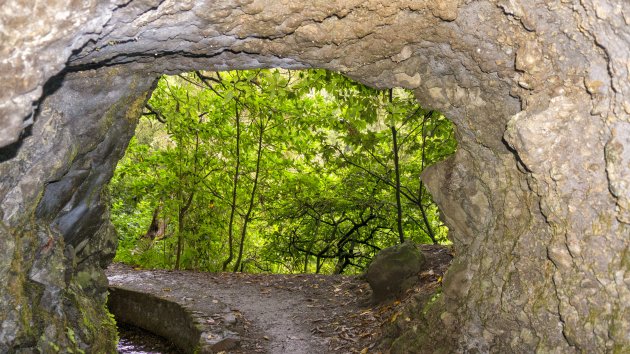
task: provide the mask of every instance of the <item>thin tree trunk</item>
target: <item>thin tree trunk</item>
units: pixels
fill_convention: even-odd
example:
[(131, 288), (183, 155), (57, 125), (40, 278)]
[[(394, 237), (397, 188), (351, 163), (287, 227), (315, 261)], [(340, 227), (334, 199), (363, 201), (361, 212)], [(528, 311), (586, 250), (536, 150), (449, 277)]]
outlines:
[[(309, 259), (310, 258), (312, 249), (315, 241), (314, 241), (309, 244), (307, 251), (309, 252), (305, 252), (304, 266), (303, 271), (304, 273), (308, 273)], [(313, 236), (314, 234), (316, 238), (317, 237), (319, 230), (320, 220), (316, 220), (315, 228), (313, 231)]]
[(397, 132), (395, 127), (391, 126), (393, 142), (394, 163), (395, 167), (395, 189), (397, 209), (397, 226), (399, 237), (400, 242), (403, 243), (405, 238), (404, 237), (404, 233), (402, 225), (402, 214), (401, 195), (400, 191), (401, 187), (400, 180), (400, 172), (398, 151), (397, 140)]
[(179, 161), (178, 168), (178, 181), (179, 179), (178, 189), (176, 197), (178, 204), (178, 226), (177, 241), (176, 260), (174, 269), (179, 271), (180, 262), (180, 258), (181, 246), (183, 234), (183, 227), (181, 215), (181, 203), (183, 191), (182, 192), (183, 180), (182, 182), (183, 176), (182, 166), (183, 162), (183, 153), (182, 155), (183, 144), (181, 138), (178, 137), (176, 141)]
[(232, 201), (228, 231), (229, 255), (227, 259), (223, 262), (222, 266), (222, 270), (225, 271), (231, 262), (233, 258), (233, 238), (234, 218), (237, 206), (236, 203), (238, 181), (240, 166), (240, 117), (237, 104), (235, 101), (235, 115), (237, 135), (236, 138), (236, 163), (234, 176), (233, 180)]
[[(181, 179), (183, 175), (181, 169), (182, 158), (181, 155), (182, 147), (180, 146), (181, 141), (178, 142), (178, 147), (180, 154), (180, 166), (179, 173), (180, 183), (178, 197), (179, 206), (178, 209), (178, 231), (177, 248), (175, 269), (179, 271), (180, 267), (181, 256), (184, 247), (183, 238), (185, 227), (184, 223), (185, 217), (192, 203), (195, 193), (194, 189), (197, 182), (193, 181), (190, 193), (187, 199), (184, 199), (183, 195)], [(194, 162), (193, 167), (194, 169), (193, 176), (197, 175), (198, 161), (197, 155), (198, 155), (200, 141), (199, 140), (199, 135), (197, 132), (194, 150)], [(203, 115), (199, 117), (200, 124)]]
[(182, 249), (182, 241), (184, 225), (183, 216), (181, 205), (178, 210), (178, 233), (177, 246), (176, 257), (175, 270), (179, 270), (180, 268), (180, 257)]
[[(398, 150), (397, 133), (393, 117), (392, 118), (392, 124), (390, 127), (392, 133), (394, 162), (395, 168), (395, 193), (397, 209), (397, 226), (399, 237), (400, 244), (405, 241), (404, 234), (402, 223), (402, 213), (401, 194), (400, 171)], [(393, 100), (393, 91), (391, 88), (389, 91), (389, 103), (392, 104)]]
[[(419, 206), (423, 219), (426, 228), (428, 232), (429, 236), (434, 244), (438, 244), (437, 240), (436, 239), (435, 234), (430, 224), (430, 222), (427, 217), (425, 208), (422, 204), (422, 200), (420, 200), (420, 202)], [(422, 182), (419, 187), (422, 188)]]
[[(420, 179), (419, 188), (418, 205), (420, 209), (426, 229), (433, 243), (436, 244), (438, 243), (435, 237), (435, 234), (426, 214), (425, 208), (423, 204), (424, 191), (422, 179), (421, 181)], [(426, 113), (423, 118), (422, 125), (422, 144), (421, 167), (421, 174), (424, 169), (426, 153), (426, 131), (425, 126), (428, 118), (432, 116), (433, 112), (431, 111), (427, 117)]]
[(184, 219), (189, 208), (192, 202), (194, 196), (194, 192), (191, 193), (186, 201), (183, 201), (185, 205), (179, 205), (178, 216), (178, 239), (177, 246), (176, 259), (175, 270), (180, 270), (180, 262), (181, 254), (183, 250), (183, 243), (184, 223)]
[(163, 208), (162, 202), (163, 201), (159, 200), (158, 204), (155, 208), (152, 217), (152, 221), (143, 238), (147, 238), (153, 241), (153, 240), (163, 238), (166, 228), (164, 219), (160, 218), (160, 214)]
[(232, 272), (236, 272), (239, 268), (242, 258), (245, 240), (246, 239), (247, 227), (250, 220), (251, 214), (253, 210), (259, 176), (261, 159), (262, 155), (263, 140), (264, 126), (262, 122), (260, 122), (259, 129), (259, 135), (257, 151), (257, 155), (256, 166), (252, 190), (251, 191), (248, 209), (243, 221), (243, 225), (241, 231), (241, 237), (239, 246), (239, 250), (237, 259)]

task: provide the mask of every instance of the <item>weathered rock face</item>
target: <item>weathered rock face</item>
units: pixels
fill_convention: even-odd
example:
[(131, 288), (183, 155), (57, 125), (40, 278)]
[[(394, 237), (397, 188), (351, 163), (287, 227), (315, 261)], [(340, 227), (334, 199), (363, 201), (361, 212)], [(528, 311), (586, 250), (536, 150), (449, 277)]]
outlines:
[(431, 169), (424, 176), (450, 227), (457, 256), (444, 281), (443, 296), (427, 311), (428, 330), (405, 336), (417, 339), (418, 349), (431, 352), (437, 343), (444, 351), (517, 352), (588, 352), (619, 351), (630, 346), (630, 18), (630, 6), (627, 2), (591, 0), (568, 2), (512, 1), (417, 1), (413, 0), (281, 1), (249, 0), (203, 1), (160, 1), (156, 0), (48, 2), (10, 0), (0, 8), (0, 75), (5, 86), (0, 95), (0, 182), (0, 352), (75, 345), (95, 352), (110, 351), (112, 332), (97, 335), (92, 324), (108, 320), (103, 309), (104, 278), (100, 269), (108, 262), (115, 247), (115, 235), (109, 225), (104, 187), (125, 147), (156, 75), (195, 69), (219, 70), (277, 66), (288, 68), (318, 67), (342, 71), (351, 77), (378, 87), (400, 86), (413, 89), (423, 105), (441, 110), (457, 124), (458, 154)]
[[(24, 140), (15, 157), (0, 164), (3, 227), (1, 238), (0, 257), (3, 263), (0, 269), (2, 328), (0, 332), (0, 353), (12, 349), (38, 347), (45, 352), (53, 351), (56, 346), (79, 346), (86, 350), (89, 345), (111, 352), (115, 329), (104, 308), (108, 283), (102, 270), (114, 256), (117, 241), (115, 232), (108, 219), (107, 198), (102, 186), (110, 179), (116, 162), (123, 154), (143, 105), (149, 85), (138, 86), (134, 76), (119, 78), (116, 70), (107, 69), (69, 74), (50, 84), (59, 87), (45, 97), (30, 136)], [(86, 95), (92, 103), (84, 105)]]

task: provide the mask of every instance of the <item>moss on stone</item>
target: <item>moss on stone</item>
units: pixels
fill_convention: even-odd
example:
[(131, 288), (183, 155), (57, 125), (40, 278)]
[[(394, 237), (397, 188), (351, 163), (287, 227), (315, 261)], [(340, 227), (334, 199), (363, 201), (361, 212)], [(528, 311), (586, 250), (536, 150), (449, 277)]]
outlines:
[[(68, 292), (70, 302), (78, 311), (74, 320), (74, 326), (71, 327), (78, 331), (74, 332), (77, 336), (77, 345), (87, 348), (92, 352), (101, 352), (106, 353), (115, 352), (118, 339), (116, 324), (112, 318), (106, 307), (106, 301), (86, 296), (78, 284), (74, 284), (70, 288)], [(95, 301), (100, 303), (95, 304)]]
[(424, 304), (422, 312), (423, 316), (426, 316), (435, 303), (439, 300), (442, 295), (442, 289), (441, 287), (436, 290), (436, 291), (434, 295)]

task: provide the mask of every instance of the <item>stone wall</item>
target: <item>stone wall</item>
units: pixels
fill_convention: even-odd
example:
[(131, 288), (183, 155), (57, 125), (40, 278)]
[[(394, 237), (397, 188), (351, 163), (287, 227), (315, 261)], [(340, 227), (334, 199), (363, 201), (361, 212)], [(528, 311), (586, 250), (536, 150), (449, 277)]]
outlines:
[(303, 68), (316, 67), (340, 71), (355, 79), (380, 88), (399, 86), (413, 89), (422, 105), (441, 110), (456, 123), (459, 149), (454, 157), (428, 170), (424, 178), (443, 211), (458, 256), (444, 280), (443, 295), (426, 314), (426, 325), (410, 335), (419, 351), (539, 352), (619, 352), (630, 345), (630, 49), (630, 5), (625, 2), (598, 0), (552, 2), (534, 1), (314, 0), (160, 1), (156, 0), (48, 2), (10, 0), (0, 8), (0, 74), (6, 87), (0, 92), (0, 274), (0, 351), (72, 345), (97, 352), (111, 350), (110, 336), (96, 335), (92, 324), (108, 320), (103, 308), (105, 281), (101, 269), (111, 260), (116, 237), (108, 221), (106, 193), (102, 190), (131, 136), (142, 106), (157, 75), (197, 69), (220, 70), (265, 67)]

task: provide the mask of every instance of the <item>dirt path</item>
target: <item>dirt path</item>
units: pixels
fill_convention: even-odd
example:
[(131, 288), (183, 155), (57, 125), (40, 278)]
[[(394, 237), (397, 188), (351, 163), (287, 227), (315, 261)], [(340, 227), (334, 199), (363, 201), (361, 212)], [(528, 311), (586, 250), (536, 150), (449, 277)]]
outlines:
[[(240, 348), (230, 352), (235, 353), (317, 353), (348, 352), (348, 348), (334, 340), (337, 335), (335, 328), (330, 328), (330, 324), (341, 323), (345, 317), (351, 316), (362, 310), (360, 303), (364, 303), (367, 298), (367, 285), (355, 277), (312, 275), (273, 275), (221, 273), (207, 273), (183, 271), (143, 270), (136, 270), (120, 264), (114, 264), (108, 270), (110, 285), (153, 294), (181, 303), (195, 305), (195, 309), (204, 312), (232, 313), (232, 319), (227, 319), (229, 323), (238, 322), (236, 327), (241, 339)], [(203, 303), (211, 305), (209, 310), (204, 310)], [(228, 310), (221, 310), (221, 306), (226, 306)], [(349, 345), (357, 342), (349, 339)]]
[(253, 327), (263, 332), (263, 339), (269, 342), (266, 349), (270, 353), (320, 353), (328, 351), (328, 340), (312, 333), (311, 320), (322, 315), (316, 311), (311, 310), (307, 306), (313, 302), (300, 291), (291, 292), (280, 289), (266, 292), (264, 287), (257, 285), (247, 285), (231, 283), (227, 286), (212, 288), (213, 296), (235, 309), (239, 309), (245, 319), (249, 319)]
[(238, 273), (207, 273), (186, 271), (136, 270), (122, 264), (114, 264), (107, 270), (111, 285), (149, 293), (187, 305), (191, 308), (208, 314), (208, 321), (214, 322), (212, 312), (221, 313), (221, 320), (229, 324), (232, 331), (237, 332), (241, 340), (238, 348), (228, 352), (233, 353), (312, 354), (331, 353), (377, 353), (376, 345), (383, 334), (383, 328), (393, 322), (403, 310), (402, 306), (416, 294), (429, 291), (436, 286), (451, 257), (444, 248), (427, 247), (436, 260), (430, 270), (418, 275), (418, 287), (406, 294), (405, 298), (376, 306), (369, 307), (370, 290), (368, 285), (358, 277), (305, 274), (301, 275), (246, 274)]

